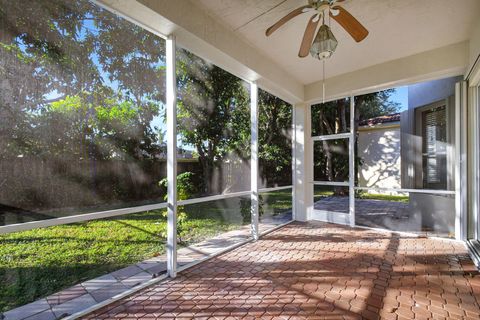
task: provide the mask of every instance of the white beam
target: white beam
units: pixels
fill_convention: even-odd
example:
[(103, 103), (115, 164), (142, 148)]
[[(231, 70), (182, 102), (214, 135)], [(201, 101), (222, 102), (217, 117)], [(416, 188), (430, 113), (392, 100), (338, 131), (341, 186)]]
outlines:
[(177, 259), (177, 183), (176, 179), (177, 167), (177, 161), (176, 157), (177, 153), (176, 120), (176, 99), (177, 95), (176, 88), (176, 51), (175, 36), (170, 36), (166, 42), (166, 97), (167, 119), (167, 178), (168, 182), (167, 191), (167, 198), (168, 205), (167, 210), (167, 272), (170, 277), (176, 277)]
[(251, 159), (250, 163), (251, 171), (251, 231), (253, 239), (257, 240), (259, 236), (258, 223), (259, 225), (259, 191), (258, 184), (259, 176), (258, 149), (258, 88), (256, 83), (251, 83), (250, 88), (251, 122), (250, 120), (251, 128)]
[[(366, 68), (330, 78), (326, 79), (326, 99), (327, 101), (354, 95), (364, 94), (398, 86), (464, 74), (467, 62), (468, 41), (455, 44), (379, 64)], [(322, 80), (305, 86), (305, 101), (312, 103), (317, 103), (322, 101)]]

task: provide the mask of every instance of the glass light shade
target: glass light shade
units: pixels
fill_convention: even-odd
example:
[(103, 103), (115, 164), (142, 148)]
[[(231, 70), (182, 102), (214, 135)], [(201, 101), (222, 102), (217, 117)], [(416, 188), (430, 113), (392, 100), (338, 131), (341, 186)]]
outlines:
[(328, 26), (324, 24), (322, 24), (313, 42), (310, 50), (310, 54), (315, 58), (322, 60), (331, 57), (334, 52), (335, 52), (338, 42)]

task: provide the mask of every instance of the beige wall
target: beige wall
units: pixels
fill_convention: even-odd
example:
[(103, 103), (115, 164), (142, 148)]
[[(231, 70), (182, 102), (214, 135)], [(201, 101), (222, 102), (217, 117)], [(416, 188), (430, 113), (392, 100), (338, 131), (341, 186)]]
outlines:
[(386, 188), (401, 188), (401, 177), (400, 172), (401, 168), (400, 149), (400, 127), (399, 123), (385, 125), (380, 125), (373, 127), (360, 127), (358, 137), (358, 156), (362, 159), (362, 164), (358, 170), (359, 182), (359, 186), (363, 187)]

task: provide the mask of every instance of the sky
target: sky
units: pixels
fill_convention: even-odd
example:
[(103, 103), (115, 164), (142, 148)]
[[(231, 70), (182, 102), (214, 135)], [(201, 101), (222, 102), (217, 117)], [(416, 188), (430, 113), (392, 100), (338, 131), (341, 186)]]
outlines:
[(407, 109), (408, 109), (408, 86), (402, 86), (404, 87), (399, 87), (395, 88), (395, 92), (391, 95), (390, 99), (392, 102), (396, 102), (400, 103), (399, 112), (403, 111)]

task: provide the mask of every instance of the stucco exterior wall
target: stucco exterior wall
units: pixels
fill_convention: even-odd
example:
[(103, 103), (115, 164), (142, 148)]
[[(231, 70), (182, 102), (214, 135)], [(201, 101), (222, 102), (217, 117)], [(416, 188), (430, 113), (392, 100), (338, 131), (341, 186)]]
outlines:
[(401, 177), (400, 172), (401, 168), (400, 145), (400, 123), (385, 125), (381, 125), (373, 127), (360, 127), (358, 135), (358, 155), (360, 156), (361, 162), (358, 171), (359, 183), (359, 187), (389, 188), (401, 188)]

